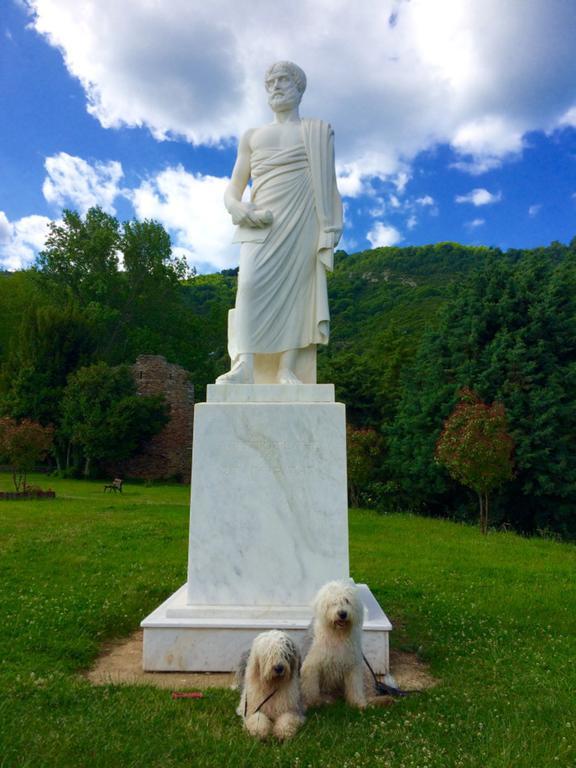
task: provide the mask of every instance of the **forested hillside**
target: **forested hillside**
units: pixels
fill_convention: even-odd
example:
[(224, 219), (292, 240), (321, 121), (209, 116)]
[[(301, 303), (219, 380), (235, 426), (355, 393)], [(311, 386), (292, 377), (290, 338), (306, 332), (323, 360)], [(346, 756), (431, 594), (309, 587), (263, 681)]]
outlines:
[[(377, 249), (351, 255), (339, 251), (329, 285), (332, 319), (331, 344), (319, 353), (319, 381), (333, 381), (353, 427), (373, 430), (379, 435), (367, 502), (384, 509), (399, 508), (460, 518), (475, 517), (473, 495), (454, 483), (434, 460), (434, 449), (444, 421), (453, 409), (463, 386), (474, 390), (485, 402), (503, 401), (515, 447), (515, 476), (494, 499), (492, 521), (527, 531), (543, 530), (576, 537), (576, 237), (568, 247), (559, 243), (530, 251), (507, 251), (447, 243), (418, 247)], [(0, 408), (3, 414), (59, 425), (62, 421), (61, 405), (69, 377), (80, 368), (103, 362), (112, 367), (133, 362), (138, 354), (160, 354), (189, 370), (200, 400), (208, 383), (227, 368), (226, 317), (235, 295), (236, 271), (206, 276), (185, 275), (184, 265), (172, 258), (167, 234), (155, 222), (121, 224), (94, 208), (84, 220), (69, 211), (52, 235), (34, 270), (0, 276)]]

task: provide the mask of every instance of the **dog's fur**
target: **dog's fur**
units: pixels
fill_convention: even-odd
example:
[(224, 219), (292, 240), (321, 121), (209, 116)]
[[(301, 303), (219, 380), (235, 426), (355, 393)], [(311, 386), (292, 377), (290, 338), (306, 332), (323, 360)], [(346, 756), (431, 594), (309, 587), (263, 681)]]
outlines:
[(304, 710), (302, 702), (300, 686), (300, 674), (301, 658), (299, 650), (295, 643), (286, 633), (277, 630), (273, 630), (259, 635), (254, 639), (249, 654), (245, 656), (237, 675), (241, 696), (237, 712), (243, 719), (246, 730), (252, 735), (262, 740), (273, 734), (279, 741), (292, 737), (304, 722)]
[(345, 581), (332, 581), (321, 588), (315, 598), (312, 628), (312, 643), (303, 663), (301, 675), (303, 700), (306, 707), (315, 706), (333, 698), (343, 696), (350, 705), (363, 709), (367, 705), (365, 668), (362, 652), (363, 607), (356, 587), (353, 583)]

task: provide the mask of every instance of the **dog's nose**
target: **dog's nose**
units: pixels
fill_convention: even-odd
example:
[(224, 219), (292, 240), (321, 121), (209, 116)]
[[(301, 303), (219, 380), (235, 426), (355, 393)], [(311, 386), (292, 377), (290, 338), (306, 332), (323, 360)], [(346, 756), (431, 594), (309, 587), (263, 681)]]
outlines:
[(280, 664), (274, 666), (274, 672), (279, 675), (283, 673), (284, 671), (284, 665)]
[(345, 620), (347, 617), (347, 612), (343, 610), (337, 612), (340, 619)]

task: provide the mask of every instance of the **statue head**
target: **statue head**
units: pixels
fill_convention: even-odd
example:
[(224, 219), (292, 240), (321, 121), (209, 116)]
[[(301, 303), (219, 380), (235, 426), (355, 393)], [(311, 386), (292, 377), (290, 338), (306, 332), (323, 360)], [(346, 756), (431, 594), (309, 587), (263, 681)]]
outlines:
[(292, 62), (286, 61), (278, 61), (268, 68), (265, 75), (265, 86), (268, 93), (268, 102), (273, 111), (282, 111), (298, 107), (306, 87), (306, 76), (302, 69)]

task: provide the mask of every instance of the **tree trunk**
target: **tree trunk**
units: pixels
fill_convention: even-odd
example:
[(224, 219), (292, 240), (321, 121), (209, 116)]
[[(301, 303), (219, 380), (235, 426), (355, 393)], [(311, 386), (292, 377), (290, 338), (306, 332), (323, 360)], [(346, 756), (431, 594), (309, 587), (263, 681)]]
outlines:
[(83, 473), (85, 477), (89, 477), (90, 469), (91, 459), (88, 455), (85, 460), (85, 464)]
[(482, 534), (486, 534), (485, 511), (485, 495), (478, 491), (479, 509), (479, 527)]

